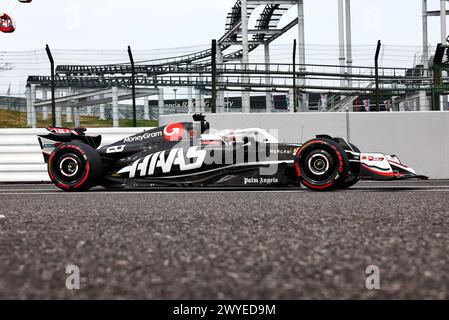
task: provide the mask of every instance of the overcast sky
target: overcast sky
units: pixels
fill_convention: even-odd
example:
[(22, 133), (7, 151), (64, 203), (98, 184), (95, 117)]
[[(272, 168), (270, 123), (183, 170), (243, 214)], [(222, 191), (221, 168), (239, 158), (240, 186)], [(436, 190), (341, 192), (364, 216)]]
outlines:
[[(30, 4), (18, 4), (18, 0), (0, 0), (0, 10), (9, 13), (14, 17), (18, 30), (12, 34), (1, 34), (1, 51), (22, 50), (41, 48), (47, 43), (56, 48), (79, 49), (118, 49), (131, 45), (137, 49), (149, 49), (208, 44), (210, 39), (219, 37), (224, 33), (225, 17), (236, 0), (177, 0), (165, 1), (143, 0), (35, 0)], [(353, 40), (355, 45), (375, 43), (379, 39), (388, 44), (412, 45), (417, 46), (421, 45), (421, 0), (353, 0)], [(305, 1), (306, 41), (311, 44), (337, 44), (337, 0)], [(430, 40), (433, 45), (440, 39), (438, 18), (430, 18)], [(290, 38), (297, 35), (293, 30), (279, 42), (290, 42)], [(439, 0), (428, 0), (432, 9), (437, 9)], [(295, 14), (296, 9), (291, 9), (290, 17)]]

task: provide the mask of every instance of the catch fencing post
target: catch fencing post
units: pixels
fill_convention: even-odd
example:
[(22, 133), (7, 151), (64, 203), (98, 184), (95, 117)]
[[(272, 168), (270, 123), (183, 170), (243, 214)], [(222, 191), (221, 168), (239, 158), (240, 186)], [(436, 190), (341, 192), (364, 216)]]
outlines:
[(212, 98), (211, 96), (212, 101), (211, 105), (212, 113), (216, 113), (217, 107), (217, 89), (216, 85), (217, 69), (217, 58), (216, 60), (217, 52), (217, 42), (214, 38), (214, 40), (212, 40), (212, 47), (211, 51), (212, 57), (212, 66), (211, 70), (212, 74)]
[(47, 43), (46, 48), (46, 52), (50, 62), (51, 68), (51, 85), (52, 105), (52, 126), (56, 128), (56, 107), (55, 88), (55, 65), (53, 57), (50, 49)]
[(137, 127), (137, 123), (136, 104), (136, 98), (135, 79), (135, 66), (132, 51), (130, 46), (128, 46), (128, 53), (131, 64), (132, 73), (131, 77), (132, 87), (132, 92), (133, 112), (133, 126), (136, 127)]
[(293, 99), (294, 99), (293, 103), (294, 113), (298, 112), (298, 99), (297, 95), (296, 78), (296, 53), (297, 43), (296, 39), (294, 39), (293, 52)]
[(379, 78), (379, 66), (378, 62), (381, 48), (381, 40), (379, 40), (377, 45), (375, 57), (375, 82), (376, 90), (375, 88), (376, 94), (376, 111), (379, 112), (380, 112), (380, 97)]

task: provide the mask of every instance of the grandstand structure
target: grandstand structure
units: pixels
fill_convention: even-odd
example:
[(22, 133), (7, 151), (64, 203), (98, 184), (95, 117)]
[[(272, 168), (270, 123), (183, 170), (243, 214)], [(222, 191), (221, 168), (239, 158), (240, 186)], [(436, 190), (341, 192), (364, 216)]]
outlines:
[[(309, 95), (324, 95), (323, 107), (318, 111), (352, 111), (354, 102), (360, 97), (376, 97), (376, 82), (386, 100), (391, 99), (393, 109), (400, 110), (402, 105), (411, 99), (417, 101), (416, 108), (423, 110), (431, 110), (430, 97), (432, 93), (433, 77), (429, 63), (422, 63), (412, 68), (379, 68), (377, 76), (374, 68), (354, 66), (352, 59), (351, 20), (351, 0), (338, 0), (339, 32), (339, 63), (334, 65), (315, 65), (306, 63), (304, 28), (304, 0), (237, 0), (227, 16), (224, 35), (217, 39), (217, 47), (178, 56), (149, 61), (138, 61), (134, 67), (130, 64), (80, 65), (57, 65), (54, 84), (59, 96), (56, 100), (56, 124), (60, 126), (63, 109), (69, 121), (74, 119), (75, 125), (79, 125), (79, 108), (87, 108), (87, 114), (92, 114), (92, 107), (98, 108), (98, 117), (105, 118), (105, 107), (111, 103), (114, 126), (119, 126), (119, 102), (130, 99), (132, 85), (137, 88), (137, 97), (145, 97), (144, 118), (157, 117), (168, 112), (164, 102), (164, 88), (187, 88), (187, 113), (207, 111), (206, 95), (210, 97), (213, 89), (217, 90), (216, 100), (217, 112), (226, 112), (225, 92), (232, 92), (241, 94), (241, 112), (251, 112), (251, 95), (255, 93), (265, 96), (265, 108), (261, 111), (276, 112), (273, 102), (275, 94), (287, 96), (287, 111), (294, 112), (295, 99), (300, 111), (310, 111), (308, 100)], [(27, 119), (30, 126), (36, 126), (36, 108), (42, 111), (45, 119), (52, 104), (48, 94), (52, 85), (52, 77), (29, 75), (27, 82)], [(298, 59), (294, 64), (271, 63), (270, 47), (280, 37), (296, 26), (298, 33)], [(262, 47), (264, 51), (264, 63), (251, 63), (250, 52)], [(157, 96), (158, 105), (156, 112), (149, 111), (148, 96)], [(281, 25), (281, 20), (289, 10), (296, 10), (297, 14), (293, 20)], [(249, 29), (249, 19), (263, 6), (254, 28)], [(430, 61), (425, 53), (421, 59)], [(38, 90), (42, 99), (36, 100)], [(427, 0), (423, 0), (423, 6), (427, 6)], [(427, 23), (425, 14), (422, 23)], [(423, 52), (428, 52), (427, 44)]]

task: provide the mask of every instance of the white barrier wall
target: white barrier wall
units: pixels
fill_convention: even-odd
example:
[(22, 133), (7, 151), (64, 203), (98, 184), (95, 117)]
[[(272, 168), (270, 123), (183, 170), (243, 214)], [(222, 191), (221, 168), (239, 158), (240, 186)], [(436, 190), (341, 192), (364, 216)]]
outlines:
[[(401, 160), (417, 170), (419, 174), (423, 174), (435, 179), (449, 179), (449, 112), (399, 112), (395, 113), (343, 113), (301, 113), (293, 114), (289, 113), (255, 114), (216, 114), (206, 115), (212, 129), (231, 129), (256, 127), (266, 129), (277, 129), (280, 142), (304, 142), (312, 138), (317, 134), (327, 134), (347, 138), (347, 133), (349, 128), (349, 140), (365, 152), (380, 152), (398, 155)], [(174, 122), (191, 121), (191, 115), (173, 115), (161, 117), (161, 125)]]
[[(36, 135), (48, 133), (45, 129), (0, 129), (0, 182), (40, 182), (49, 181), (47, 171)], [(151, 129), (149, 128), (96, 128), (87, 130), (87, 134), (100, 134), (104, 137), (102, 144), (109, 144), (134, 134)]]

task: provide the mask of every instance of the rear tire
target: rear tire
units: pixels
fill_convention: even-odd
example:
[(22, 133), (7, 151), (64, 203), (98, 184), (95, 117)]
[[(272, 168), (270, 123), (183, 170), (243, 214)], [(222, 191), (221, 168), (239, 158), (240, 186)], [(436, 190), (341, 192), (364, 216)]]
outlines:
[(48, 173), (53, 183), (59, 188), (68, 192), (75, 192), (86, 191), (97, 185), (102, 174), (103, 165), (100, 157), (97, 151), (90, 146), (79, 142), (71, 142), (60, 145), (51, 155), (48, 164)]
[(346, 152), (340, 144), (332, 140), (323, 138), (318, 138), (305, 143), (298, 152), (295, 159), (295, 164), (297, 175), (301, 183), (311, 190), (318, 191), (330, 191), (334, 189), (348, 177), (349, 171), (349, 160)]

